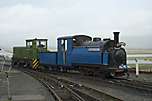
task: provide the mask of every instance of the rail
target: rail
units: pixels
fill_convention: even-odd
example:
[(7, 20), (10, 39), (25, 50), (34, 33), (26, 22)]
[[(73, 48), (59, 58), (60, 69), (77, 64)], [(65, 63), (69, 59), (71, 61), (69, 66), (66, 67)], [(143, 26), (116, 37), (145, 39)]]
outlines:
[(110, 80), (113, 81), (110, 83), (116, 84), (122, 86), (133, 88), (138, 90), (148, 92), (146, 93), (151, 93), (152, 95), (152, 83), (150, 82), (134, 81), (136, 80), (121, 79), (120, 80), (118, 79), (114, 79)]
[(57, 101), (90, 101), (92, 100), (88, 100), (88, 97), (89, 99), (93, 99), (92, 101), (97, 101), (99, 100), (94, 100), (96, 99), (90, 97), (91, 96), (85, 95), (86, 98), (80, 94), (79, 93), (81, 92), (76, 92), (65, 84), (57, 79), (51, 78), (50, 78), (46, 75), (42, 73), (33, 71), (24, 71), (24, 73), (28, 73), (26, 74), (30, 75), (40, 81), (43, 85), (47, 87), (55, 99)]
[[(83, 85), (83, 86), (66, 80), (62, 79), (59, 77), (50, 75), (49, 73), (45, 73), (28, 70), (28, 72), (24, 69), (25, 70), (21, 70), (28, 74), (32, 76), (33, 76), (39, 80), (41, 79), (41, 83), (43, 80), (43, 85), (44, 83), (46, 87), (47, 86), (52, 93), (57, 100), (55, 101), (110, 101), (108, 100), (115, 101), (123, 101), (120, 99), (112, 96), (96, 90), (97, 89), (90, 88)], [(29, 71), (31, 72), (30, 74)], [(65, 94), (62, 93), (64, 92)]]

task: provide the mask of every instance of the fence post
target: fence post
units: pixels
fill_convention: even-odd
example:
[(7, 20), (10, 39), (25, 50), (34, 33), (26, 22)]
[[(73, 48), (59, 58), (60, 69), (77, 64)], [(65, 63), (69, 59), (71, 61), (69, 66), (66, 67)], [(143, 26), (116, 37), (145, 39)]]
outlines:
[(136, 77), (140, 76), (139, 75), (139, 66), (137, 58), (135, 58), (136, 66)]

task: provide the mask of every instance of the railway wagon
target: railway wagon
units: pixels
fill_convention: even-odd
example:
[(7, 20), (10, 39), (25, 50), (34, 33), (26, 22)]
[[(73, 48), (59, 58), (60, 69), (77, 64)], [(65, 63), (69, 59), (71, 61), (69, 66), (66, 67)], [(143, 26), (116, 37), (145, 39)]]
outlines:
[(125, 44), (123, 42), (119, 42), (119, 32), (114, 32), (114, 40), (109, 39), (105, 39), (101, 40), (101, 38), (94, 38), (92, 39), (91, 37), (84, 35), (79, 35), (64, 37), (59, 37), (58, 40), (58, 51), (56, 52), (40, 52), (39, 57), (40, 64), (51, 70), (65, 71), (70, 70), (77, 70), (84, 74), (89, 74), (94, 75), (103, 74), (107, 76), (121, 76), (125, 74), (126, 70), (123, 68), (118, 68), (123, 65), (125, 66), (126, 64), (126, 53), (124, 48), (121, 47)]
[(35, 39), (37, 38), (33, 39), (26, 40), (26, 46), (24, 47), (13, 47), (13, 56), (12, 60), (13, 60), (12, 62), (13, 66), (18, 67), (27, 67), (31, 68), (36, 69), (39, 67), (39, 53), (42, 52), (47, 52), (47, 39)]

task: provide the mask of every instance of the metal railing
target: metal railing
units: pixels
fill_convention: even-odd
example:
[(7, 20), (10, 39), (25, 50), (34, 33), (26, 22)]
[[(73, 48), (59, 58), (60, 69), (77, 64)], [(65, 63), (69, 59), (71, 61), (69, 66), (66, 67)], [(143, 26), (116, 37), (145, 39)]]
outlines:
[[(12, 68), (11, 63), (11, 59), (7, 58), (6, 59), (4, 55), (0, 55), (0, 75), (4, 75), (6, 77), (7, 89), (8, 101), (12, 101), (12, 99), (10, 89), (9, 75), (9, 74)], [(4, 78), (4, 80), (5, 80), (5, 79)]]

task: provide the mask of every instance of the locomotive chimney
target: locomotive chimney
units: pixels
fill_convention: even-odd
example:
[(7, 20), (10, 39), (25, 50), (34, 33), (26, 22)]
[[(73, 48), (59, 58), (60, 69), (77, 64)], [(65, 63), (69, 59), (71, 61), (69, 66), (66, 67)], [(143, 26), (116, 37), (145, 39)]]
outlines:
[(114, 43), (116, 46), (119, 42), (119, 33), (121, 32), (113, 32), (114, 36)]

